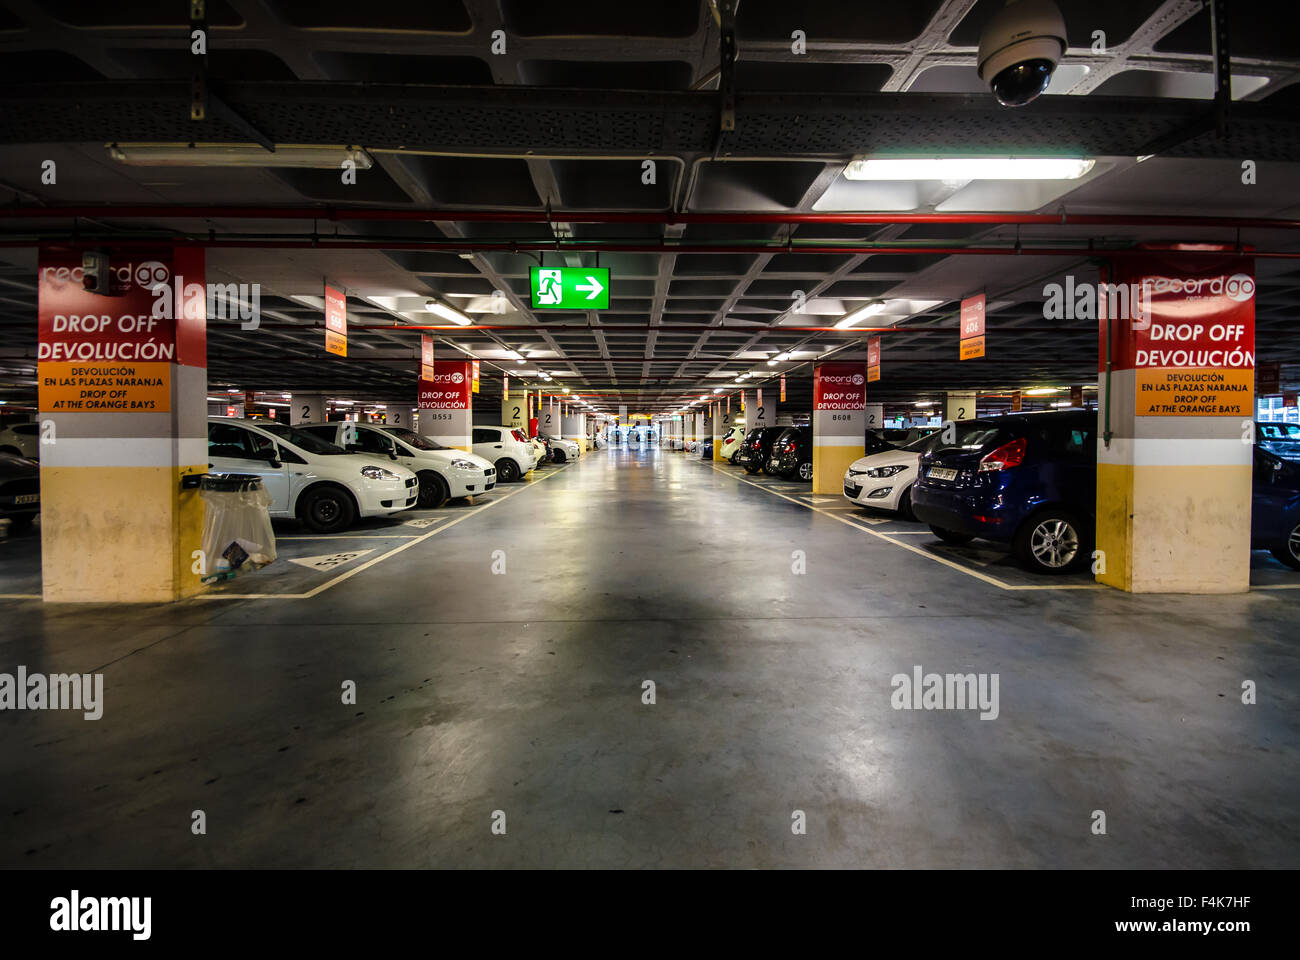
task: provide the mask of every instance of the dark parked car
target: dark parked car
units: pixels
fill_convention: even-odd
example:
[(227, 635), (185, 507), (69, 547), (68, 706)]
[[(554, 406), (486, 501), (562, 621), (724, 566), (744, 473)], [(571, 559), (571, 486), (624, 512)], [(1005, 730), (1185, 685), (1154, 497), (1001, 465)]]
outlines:
[(756, 473), (766, 465), (770, 457), (772, 444), (786, 427), (762, 427), (751, 429), (745, 438), (738, 462), (750, 475)]
[(0, 518), (10, 519), (13, 530), (25, 530), (30, 528), (40, 509), (40, 467), (36, 461), (8, 453), (0, 453)]
[(1277, 456), (1287, 460), (1300, 460), (1300, 425), (1282, 422), (1273, 422), (1255, 421), (1255, 441), (1256, 445)]
[(713, 456), (713, 442), (711, 438), (702, 442), (699, 446), (701, 457), (704, 460), (712, 460)]
[(773, 442), (766, 472), (787, 479), (797, 479), (808, 482), (812, 481), (813, 471), (813, 435), (810, 427), (792, 426), (785, 429)]
[(1300, 571), (1300, 466), (1257, 446), (1254, 456), (1251, 532), (1252, 548), (1257, 549), (1268, 549), (1280, 562)]
[(911, 491), (914, 514), (945, 542), (960, 544), (979, 537), (1009, 545), (1028, 568), (1042, 573), (1061, 573), (1079, 569), (1091, 560), (1095, 532), (1096, 442), (1096, 411), (1075, 410), (1011, 415), (995, 419), (956, 422), (951, 444), (942, 440), (921, 459), (918, 478)]
[(869, 455), (895, 449), (896, 445), (892, 442), (885, 439), (881, 431), (868, 429), (865, 433), (865, 455)]

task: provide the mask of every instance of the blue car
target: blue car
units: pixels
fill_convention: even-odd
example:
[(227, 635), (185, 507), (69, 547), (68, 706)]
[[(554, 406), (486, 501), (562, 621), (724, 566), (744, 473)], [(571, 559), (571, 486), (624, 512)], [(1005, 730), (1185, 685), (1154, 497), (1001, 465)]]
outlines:
[(1300, 466), (1258, 445), (1254, 449), (1251, 537), (1253, 549), (1267, 549), (1281, 562), (1300, 571)]
[(712, 460), (713, 456), (713, 441), (710, 439), (703, 441), (700, 445), (701, 459), (706, 460)]
[(1096, 412), (1070, 410), (1054, 412), (1015, 414), (999, 418), (958, 422), (920, 461), (918, 478), (912, 489), (912, 510), (943, 541), (961, 545), (979, 537), (1008, 545), (1030, 570), (1054, 575), (1080, 569), (1090, 561), (1095, 537), (1096, 465)]

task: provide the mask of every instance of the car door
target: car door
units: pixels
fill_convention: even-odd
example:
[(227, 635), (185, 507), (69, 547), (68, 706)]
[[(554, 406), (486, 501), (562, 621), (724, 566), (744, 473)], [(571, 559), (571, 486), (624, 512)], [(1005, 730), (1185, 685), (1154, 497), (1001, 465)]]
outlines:
[(1281, 530), (1287, 499), (1290, 491), (1277, 483), (1281, 458), (1256, 446), (1253, 453), (1251, 530), (1253, 543), (1262, 546), (1276, 542), (1283, 531)]
[(500, 430), (489, 428), (474, 428), (472, 434), (472, 447), (474, 452), (494, 463), (504, 455), (505, 449)]
[(415, 470), (418, 465), (413, 457), (404, 455), (405, 451), (397, 444), (394, 438), (384, 432), (365, 425), (358, 425), (357, 430), (357, 437), (355, 446), (362, 452), (374, 455), (385, 460), (391, 460), (393, 453), (397, 454), (397, 462), (410, 469)]
[[(255, 475), (262, 479), (264, 487), (273, 500), (269, 508), (272, 513), (287, 513), (289, 506), (289, 466), (279, 459), (277, 444), (270, 438), (232, 423), (208, 423), (208, 459), (210, 473), (230, 473)], [(267, 450), (275, 451), (279, 466), (274, 466), (264, 458)]]

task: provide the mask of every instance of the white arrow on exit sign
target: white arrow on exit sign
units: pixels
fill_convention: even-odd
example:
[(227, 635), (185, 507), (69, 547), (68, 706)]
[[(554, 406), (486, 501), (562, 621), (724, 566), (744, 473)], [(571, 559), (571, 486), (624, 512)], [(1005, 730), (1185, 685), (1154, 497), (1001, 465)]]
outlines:
[(575, 289), (579, 291), (590, 291), (586, 299), (589, 300), (596, 298), (604, 289), (603, 285), (593, 276), (588, 275), (586, 278), (590, 283), (576, 285)]

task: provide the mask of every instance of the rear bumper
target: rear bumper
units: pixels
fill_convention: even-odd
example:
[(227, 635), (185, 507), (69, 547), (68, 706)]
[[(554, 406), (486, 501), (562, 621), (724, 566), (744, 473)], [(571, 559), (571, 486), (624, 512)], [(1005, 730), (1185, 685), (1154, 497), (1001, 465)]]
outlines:
[(946, 490), (928, 486), (919, 481), (912, 486), (912, 508), (917, 519), (928, 524), (959, 533), (1009, 543), (1014, 537), (1018, 518), (1008, 515), (1005, 507), (993, 498), (983, 494), (971, 494), (956, 490)]

